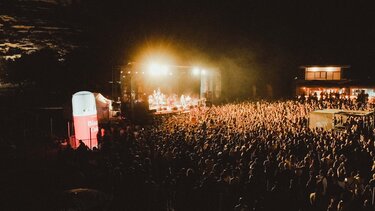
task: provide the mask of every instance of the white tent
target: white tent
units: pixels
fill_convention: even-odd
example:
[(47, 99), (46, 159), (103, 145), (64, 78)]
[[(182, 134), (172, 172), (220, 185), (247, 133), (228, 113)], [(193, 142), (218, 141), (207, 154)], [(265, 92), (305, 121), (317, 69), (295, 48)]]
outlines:
[[(328, 130), (336, 128), (341, 125), (334, 125), (334, 118), (338, 119), (338, 118), (342, 119), (341, 127), (342, 125), (343, 127), (342, 123), (346, 121), (348, 117), (353, 116), (373, 116), (375, 112), (371, 111), (350, 110), (330, 109), (325, 109), (323, 110), (318, 110), (314, 111), (309, 114), (309, 127), (310, 129), (319, 128), (323, 128), (324, 130)], [(374, 125), (373, 118), (370, 122), (372, 126)]]
[(104, 97), (102, 94), (98, 93), (94, 93), (96, 104), (97, 113), (98, 121), (100, 122), (104, 122), (109, 121), (110, 117), (111, 117), (110, 115), (112, 108), (112, 101)]
[(329, 130), (334, 128), (334, 124), (333, 119), (334, 121), (334, 115), (339, 113), (343, 112), (343, 110), (337, 109), (325, 109), (323, 110), (317, 110), (310, 113), (309, 118), (309, 128), (311, 129), (318, 128), (322, 128), (325, 130)]

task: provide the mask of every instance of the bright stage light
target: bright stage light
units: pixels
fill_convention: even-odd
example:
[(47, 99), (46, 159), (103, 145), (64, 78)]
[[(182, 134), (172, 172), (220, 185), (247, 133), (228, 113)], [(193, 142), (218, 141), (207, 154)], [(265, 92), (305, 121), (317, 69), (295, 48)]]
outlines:
[(169, 66), (165, 65), (161, 65), (156, 63), (151, 63), (148, 67), (148, 72), (152, 75), (168, 75), (169, 71), (170, 73), (169, 68), (170, 70)]
[(205, 75), (207, 71), (204, 69), (202, 69), (201, 72), (202, 75)]
[(155, 63), (152, 63), (148, 66), (148, 70), (150, 74), (155, 75), (159, 75), (161, 71), (161, 66)]
[(161, 73), (165, 75), (167, 75), (169, 71), (169, 67), (165, 65), (161, 66)]
[(194, 75), (199, 75), (200, 71), (201, 70), (197, 67), (194, 67), (193, 70), (192, 70)]

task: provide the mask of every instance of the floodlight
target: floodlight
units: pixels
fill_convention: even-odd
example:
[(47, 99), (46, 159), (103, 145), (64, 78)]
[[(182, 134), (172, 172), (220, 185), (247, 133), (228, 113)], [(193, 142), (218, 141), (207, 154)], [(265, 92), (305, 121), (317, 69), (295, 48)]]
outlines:
[(199, 75), (200, 71), (201, 70), (197, 67), (194, 67), (193, 70), (192, 70), (194, 75)]
[(155, 75), (159, 75), (161, 71), (161, 66), (155, 63), (151, 63), (148, 68), (148, 72), (149, 70), (150, 74)]
[(165, 75), (167, 75), (169, 71), (169, 67), (166, 65), (164, 65), (160, 67), (160, 72)]

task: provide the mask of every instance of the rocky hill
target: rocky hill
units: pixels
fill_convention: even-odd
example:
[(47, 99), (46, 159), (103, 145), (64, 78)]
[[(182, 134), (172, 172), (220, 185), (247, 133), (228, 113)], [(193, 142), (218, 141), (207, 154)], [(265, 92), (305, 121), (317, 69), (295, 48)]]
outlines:
[(78, 27), (74, 25), (73, 21), (68, 19), (67, 12), (74, 1), (62, 0), (47, 0), (39, 1), (29, 0), (25, 1), (19, 0), (2, 0), (0, 3), (0, 57), (6, 60), (13, 60), (20, 57), (25, 54), (30, 54), (42, 48), (48, 47), (56, 51), (60, 56), (60, 60), (64, 60), (64, 56), (69, 52), (78, 46), (78, 39), (81, 31)]

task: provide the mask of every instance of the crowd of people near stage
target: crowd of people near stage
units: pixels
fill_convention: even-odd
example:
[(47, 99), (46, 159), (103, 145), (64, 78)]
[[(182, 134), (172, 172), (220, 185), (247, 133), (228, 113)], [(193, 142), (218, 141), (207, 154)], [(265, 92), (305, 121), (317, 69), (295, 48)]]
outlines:
[(309, 129), (308, 124), (308, 113), (316, 109), (331, 108), (359, 110), (373, 110), (373, 105), (338, 98), (316, 99), (301, 98), (296, 100), (269, 102), (267, 101), (241, 102), (209, 107), (200, 107), (187, 114), (158, 117), (152, 126), (136, 126), (129, 124), (105, 127), (104, 135), (98, 134), (100, 148), (89, 152), (84, 146), (75, 151), (65, 150), (60, 153), (60, 165), (67, 171), (57, 179), (78, 186), (85, 186), (101, 190), (112, 195), (110, 208), (114, 210), (287, 210), (318, 210), (331, 211), (360, 210), (367, 211), (374, 210), (375, 167), (374, 132), (367, 122), (374, 121), (373, 117), (353, 117), (348, 119), (344, 129), (325, 131), (321, 129)]

